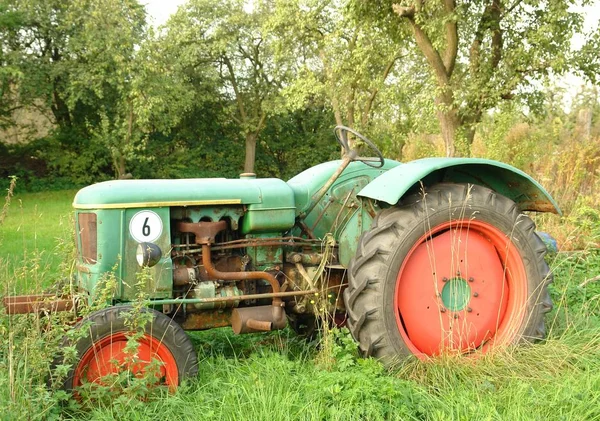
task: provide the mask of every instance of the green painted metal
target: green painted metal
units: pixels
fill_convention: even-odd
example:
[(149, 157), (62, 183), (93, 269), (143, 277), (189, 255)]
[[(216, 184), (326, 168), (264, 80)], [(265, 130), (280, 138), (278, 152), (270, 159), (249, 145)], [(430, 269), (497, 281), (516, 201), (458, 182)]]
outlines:
[[(310, 168), (300, 173), (292, 178), (287, 182), (293, 190), (295, 199), (296, 213), (298, 215), (308, 209), (311, 200), (341, 164), (341, 159), (320, 164)], [(353, 162), (349, 164), (336, 183), (356, 177), (364, 175), (370, 179), (374, 179), (389, 170), (401, 164), (397, 161), (386, 159), (383, 168), (376, 168), (370, 167), (361, 162)], [(331, 188), (335, 188), (335, 184)]]
[[(170, 256), (171, 246), (170, 215), (170, 211), (168, 207), (154, 208), (151, 210), (159, 215), (163, 225), (163, 231), (159, 238), (151, 242), (160, 247), (162, 254), (161, 260), (154, 266), (150, 268), (150, 275), (145, 286), (145, 291), (149, 298), (167, 298), (172, 296), (173, 278), (172, 274), (173, 266)], [(137, 275), (141, 269), (137, 262), (136, 255), (138, 241), (133, 238), (129, 229), (131, 219), (140, 209), (126, 209), (121, 230), (124, 237), (124, 247), (120, 254), (123, 258), (120, 266), (121, 270), (122, 290), (122, 294), (121, 299), (128, 300), (134, 300), (139, 290)]]
[[(266, 207), (275, 207), (279, 206), (278, 196), (291, 197), (288, 186), (284, 181), (277, 179), (216, 179), (151, 180), (122, 180), (108, 181), (92, 185), (80, 190), (75, 197), (73, 205), (76, 209), (89, 209), (113, 207), (138, 207), (142, 208), (157, 207), (168, 205), (202, 205), (235, 204), (261, 204)], [(286, 203), (281, 206), (293, 206), (293, 201)]]
[(470, 301), (471, 295), (471, 289), (466, 280), (462, 278), (454, 278), (447, 281), (441, 291), (441, 298), (443, 303), (446, 308), (452, 311), (459, 311), (464, 309)]
[[(271, 270), (276, 267), (281, 267), (283, 260), (283, 248), (279, 246), (263, 246), (259, 247), (254, 247), (247, 249), (253, 264), (258, 270)], [(258, 239), (263, 238), (272, 238), (277, 236), (279, 234), (272, 233), (248, 235), (245, 237), (248, 239), (254, 238)], [(256, 281), (265, 285), (269, 285), (266, 280), (260, 280)]]
[[(229, 286), (220, 288), (217, 292), (216, 283), (212, 281), (205, 282), (200, 282), (193, 288), (193, 295), (195, 298), (200, 300), (209, 299), (238, 296), (242, 295), (242, 292), (235, 286)], [(197, 309), (208, 310), (219, 308), (225, 308), (228, 303), (220, 303), (212, 301), (206, 302), (199, 301), (193, 304)], [(239, 301), (229, 302), (230, 307), (236, 307), (239, 305)]]
[[(89, 293), (90, 303), (100, 292), (98, 289), (102, 287), (101, 279), (105, 278), (107, 274), (114, 273), (118, 283), (117, 288), (114, 292), (115, 297), (120, 297), (122, 294), (122, 268), (120, 264), (122, 251), (124, 247), (124, 240), (123, 236), (127, 234), (119, 229), (113, 229), (112, 227), (121, 227), (124, 214), (124, 210), (96, 210), (97, 220), (97, 259), (96, 263), (85, 263), (80, 259), (78, 264), (79, 268), (77, 275), (78, 284), (81, 288)], [(75, 219), (76, 223), (76, 231), (80, 232), (82, 228), (78, 225), (78, 215), (81, 211), (76, 211)], [(76, 235), (78, 243), (80, 242), (80, 237)]]
[[(133, 300), (138, 292), (137, 275), (140, 269), (135, 256), (138, 243), (132, 236), (128, 228), (132, 217), (136, 214), (139, 209), (110, 209), (93, 211), (97, 216), (97, 260), (94, 264), (79, 261), (80, 269), (77, 276), (79, 286), (89, 293), (91, 302), (99, 293), (104, 284), (102, 280), (107, 278), (108, 274), (113, 274), (117, 282), (117, 287), (113, 296), (114, 300)], [(149, 298), (166, 298), (172, 296), (172, 261), (170, 257), (171, 244), (169, 208), (153, 208), (154, 212), (159, 215), (163, 223), (163, 232), (153, 243), (159, 246), (163, 253), (161, 260), (150, 269), (150, 281), (144, 288)], [(76, 211), (76, 222), (78, 213), (87, 211)]]
[[(241, 230), (243, 234), (266, 232), (281, 232), (289, 230), (294, 224), (296, 212), (294, 193), (290, 186), (280, 180), (277, 180), (281, 183), (273, 184), (271, 188), (266, 187), (261, 188), (261, 202), (248, 205), (243, 221)], [(261, 182), (264, 180), (258, 179), (252, 182)]]
[[(357, 197), (358, 192), (378, 177), (401, 164), (392, 160), (385, 160), (384, 167), (375, 169), (360, 162), (352, 162), (344, 171), (310, 213), (302, 220), (316, 238), (325, 238), (326, 234), (332, 233), (338, 245), (338, 255), (339, 263), (346, 267), (355, 252), (358, 240), (363, 231), (370, 227), (372, 220), (379, 208), (376, 202), (370, 201), (366, 202)], [(320, 189), (337, 169), (342, 161), (338, 160), (321, 164), (304, 171), (288, 181), (294, 192), (296, 201), (296, 213), (300, 214), (310, 207), (311, 202), (317, 194)]]
[(560, 214), (560, 210), (557, 204), (538, 182), (522, 171), (509, 165), (494, 160), (466, 158), (426, 158), (403, 164), (383, 174), (359, 192), (359, 196), (365, 197), (393, 205), (397, 203), (403, 195), (421, 181), (426, 185), (442, 182), (471, 183), (487, 187), (515, 201), (522, 211), (531, 211), (550, 212)]

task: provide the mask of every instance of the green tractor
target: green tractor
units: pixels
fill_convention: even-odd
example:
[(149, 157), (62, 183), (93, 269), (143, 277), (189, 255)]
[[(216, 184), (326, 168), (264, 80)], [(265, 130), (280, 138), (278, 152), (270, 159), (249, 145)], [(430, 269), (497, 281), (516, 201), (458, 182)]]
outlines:
[[(484, 159), (432, 158), (403, 163), (386, 159), (371, 141), (348, 127), (338, 126), (334, 132), (345, 153), (342, 160), (327, 162), (305, 170), (288, 181), (242, 174), (239, 179), (123, 180), (96, 183), (79, 191), (74, 200), (78, 260), (75, 287), (91, 304), (101, 296), (108, 274), (117, 280), (108, 307), (90, 314), (78, 323), (90, 332), (76, 342), (78, 357), (64, 385), (68, 390), (126, 367), (125, 349), (130, 332), (127, 317), (135, 300), (142, 295), (147, 305), (142, 311), (149, 319), (139, 340), (137, 371), (154, 359), (159, 360), (162, 382), (172, 387), (197, 373), (197, 357), (186, 331), (231, 326), (236, 334), (270, 331), (290, 326), (300, 332), (309, 333), (316, 323), (317, 302), (324, 302), (333, 322), (347, 325), (363, 356), (372, 356), (388, 364), (413, 356), (424, 358), (450, 352), (471, 355), (516, 342), (537, 340), (545, 335), (544, 314), (553, 307), (546, 287), (553, 279), (544, 258), (547, 249), (536, 233), (534, 223), (522, 211), (559, 212), (556, 203), (538, 183), (523, 172), (508, 165)], [(70, 297), (49, 301), (43, 296), (23, 296), (4, 299), (9, 313), (67, 309), (75, 305)], [(349, 138), (360, 142), (376, 158), (359, 156), (349, 145)], [(140, 272), (146, 273), (147, 282), (139, 283)]]

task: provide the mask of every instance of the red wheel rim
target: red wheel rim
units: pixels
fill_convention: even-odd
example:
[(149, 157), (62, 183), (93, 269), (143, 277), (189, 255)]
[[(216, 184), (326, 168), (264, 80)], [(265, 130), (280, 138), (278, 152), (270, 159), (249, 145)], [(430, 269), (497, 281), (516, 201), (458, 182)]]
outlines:
[(175, 389), (179, 383), (179, 378), (177, 366), (175, 359), (171, 352), (162, 342), (150, 335), (144, 334), (138, 341), (138, 347), (134, 358), (125, 350), (128, 340), (128, 333), (120, 332), (105, 337), (95, 342), (93, 346), (85, 352), (75, 370), (73, 378), (73, 387), (81, 386), (82, 381), (100, 383), (103, 377), (125, 371), (129, 371), (134, 375), (143, 375), (151, 362), (156, 359), (160, 364), (156, 383), (168, 385), (171, 390)]
[(444, 223), (433, 228), (416, 243), (406, 256), (398, 274), (394, 299), (397, 325), (405, 342), (413, 353), (422, 358), (446, 352), (468, 353), (477, 349), (485, 352), (495, 345), (511, 343), (515, 338), (524, 318), (527, 299), (527, 275), (519, 251), (507, 235), (491, 224), (475, 220), (463, 220)]

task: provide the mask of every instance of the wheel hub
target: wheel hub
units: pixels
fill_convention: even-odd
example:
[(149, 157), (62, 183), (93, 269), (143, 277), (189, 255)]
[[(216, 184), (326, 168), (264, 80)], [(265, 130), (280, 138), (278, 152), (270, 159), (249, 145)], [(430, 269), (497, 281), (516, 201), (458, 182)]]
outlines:
[(465, 309), (471, 298), (471, 288), (465, 279), (458, 277), (447, 281), (441, 291), (441, 299), (446, 309), (453, 311), (459, 311)]

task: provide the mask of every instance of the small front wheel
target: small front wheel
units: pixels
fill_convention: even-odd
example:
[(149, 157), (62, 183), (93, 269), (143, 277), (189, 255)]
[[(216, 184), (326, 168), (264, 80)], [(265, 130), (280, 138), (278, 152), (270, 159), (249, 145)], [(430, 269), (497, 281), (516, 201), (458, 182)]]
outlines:
[(132, 306), (114, 306), (92, 313), (77, 324), (74, 329), (80, 329), (80, 337), (75, 343), (77, 354), (75, 363), (69, 372), (62, 386), (66, 390), (73, 390), (87, 382), (100, 383), (107, 376), (127, 371), (136, 376), (144, 375), (150, 364), (157, 363), (156, 384), (165, 385), (174, 390), (181, 383), (182, 379), (196, 376), (198, 369), (197, 357), (190, 339), (183, 329), (171, 319), (163, 314), (150, 309), (143, 309), (146, 322), (138, 337), (135, 352), (131, 352), (128, 343), (135, 331), (127, 320), (141, 315), (132, 315)]
[(398, 206), (383, 210), (376, 217), (370, 230), (362, 235), (357, 252), (349, 267), (349, 286), (344, 294), (348, 316), (348, 326), (364, 355), (377, 357), (387, 362), (413, 355), (423, 358), (449, 352), (467, 354), (521, 341), (538, 339), (544, 337), (544, 314), (553, 307), (546, 287), (553, 278), (544, 259), (546, 248), (535, 232), (534, 222), (520, 212), (513, 201), (489, 189), (479, 186), (456, 184), (440, 184), (407, 198)]

